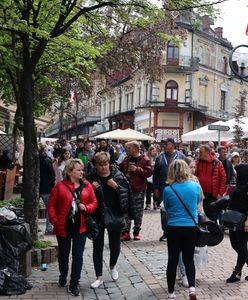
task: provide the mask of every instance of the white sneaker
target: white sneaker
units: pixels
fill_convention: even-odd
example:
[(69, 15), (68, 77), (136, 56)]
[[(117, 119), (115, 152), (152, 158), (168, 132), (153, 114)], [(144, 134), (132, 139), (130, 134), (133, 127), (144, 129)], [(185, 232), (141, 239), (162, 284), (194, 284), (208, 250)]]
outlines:
[(176, 299), (176, 297), (175, 293), (168, 293), (167, 299)]
[(94, 281), (91, 285), (91, 288), (94, 289), (98, 288), (103, 285), (103, 280), (96, 279), (98, 280)]
[(189, 285), (188, 280), (186, 275), (182, 275), (181, 278), (183, 287), (184, 286), (185, 287), (189, 287)]
[(116, 268), (116, 266), (114, 266), (114, 267), (110, 269), (111, 273), (111, 278), (112, 276), (113, 281), (117, 281), (118, 279), (118, 272)]

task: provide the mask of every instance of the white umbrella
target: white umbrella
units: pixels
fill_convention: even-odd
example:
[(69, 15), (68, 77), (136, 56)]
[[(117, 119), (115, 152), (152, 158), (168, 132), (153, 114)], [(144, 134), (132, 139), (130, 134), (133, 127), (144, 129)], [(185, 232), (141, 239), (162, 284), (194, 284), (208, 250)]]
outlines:
[[(234, 127), (236, 124), (236, 119), (232, 119), (228, 121), (220, 121), (212, 123), (182, 135), (182, 142), (199, 141), (226, 141), (234, 139), (234, 131), (235, 131)], [(229, 126), (231, 130), (227, 131), (220, 131), (220, 137), (219, 135), (218, 137), (219, 133), (217, 130), (209, 130), (208, 127), (210, 125), (216, 125)], [(240, 125), (245, 133), (243, 137), (244, 138), (248, 137), (248, 118), (241, 118), (242, 122)]]
[(150, 137), (152, 136), (147, 135), (135, 130), (129, 128), (124, 130), (118, 129), (101, 134), (97, 136), (94, 137), (97, 139), (110, 139), (127, 141), (136, 140), (147, 140), (152, 141), (156, 138)]
[(120, 140), (128, 140), (126, 141), (135, 140), (141, 140), (154, 141), (155, 139), (155, 138), (148, 135), (142, 133), (138, 131), (129, 128), (122, 131), (119, 137)]
[(124, 131), (120, 129), (116, 129), (116, 130), (106, 132), (99, 135), (95, 136), (96, 139), (119, 139), (119, 135)]

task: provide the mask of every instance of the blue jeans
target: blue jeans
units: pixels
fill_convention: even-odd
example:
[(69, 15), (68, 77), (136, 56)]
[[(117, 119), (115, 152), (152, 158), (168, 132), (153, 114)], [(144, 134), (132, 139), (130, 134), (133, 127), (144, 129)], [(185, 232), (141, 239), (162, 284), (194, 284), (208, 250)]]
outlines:
[(66, 279), (68, 274), (69, 254), (70, 256), (71, 246), (71, 241), (72, 243), (72, 257), (71, 274), (71, 278), (70, 285), (76, 287), (80, 278), (83, 262), (83, 254), (85, 246), (87, 235), (86, 233), (78, 234), (80, 233), (76, 233), (72, 236), (68, 235), (64, 237), (57, 236), (58, 246), (58, 259), (60, 275), (61, 278)]
[(181, 275), (185, 275), (186, 273), (185, 265), (184, 265), (182, 257), (182, 252), (180, 252), (178, 264), (179, 271)]
[[(53, 231), (53, 227), (49, 220), (48, 213), (46, 216), (46, 230), (44, 231), (49, 232), (51, 233)], [(43, 194), (39, 196), (42, 198), (42, 199), (46, 207), (47, 210), (48, 202), (50, 194)]]

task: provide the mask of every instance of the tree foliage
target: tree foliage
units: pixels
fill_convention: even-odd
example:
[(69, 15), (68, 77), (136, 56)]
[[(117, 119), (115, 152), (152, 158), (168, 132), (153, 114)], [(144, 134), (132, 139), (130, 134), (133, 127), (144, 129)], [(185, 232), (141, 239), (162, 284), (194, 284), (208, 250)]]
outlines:
[[(15, 119), (16, 125), (24, 131), (25, 150), (24, 161), (24, 208), (26, 219), (31, 224), (31, 232), (34, 239), (36, 238), (37, 226), (36, 222), (39, 193), (39, 164), (35, 123), (34, 121), (35, 111), (42, 112), (42, 108), (48, 99), (49, 86), (60, 86), (51, 75), (55, 69), (57, 74), (66, 74), (79, 78), (87, 85), (88, 81), (88, 75), (94, 67), (95, 60), (109, 50), (112, 45), (109, 38), (114, 32), (114, 25), (124, 22), (132, 26), (138, 19), (140, 23), (146, 24), (151, 20), (159, 17), (160, 12), (147, 1), (141, 0), (82, 1), (74, 0), (5, 0), (0, 3), (0, 60), (1, 64), (0, 77), (2, 97), (8, 102), (12, 101), (17, 104), (17, 111)], [(112, 8), (113, 15), (109, 16), (109, 8)]]
[[(164, 16), (161, 10), (146, 0), (13, 0), (5, 0), (0, 2), (0, 62), (1, 66), (0, 73), (1, 95), (6, 102), (14, 102), (17, 106), (15, 121), (17, 126), (24, 131), (25, 150), (24, 161), (24, 208), (26, 220), (30, 223), (32, 236), (35, 240), (37, 229), (36, 219), (39, 195), (39, 159), (37, 145), (37, 132), (34, 121), (35, 113), (43, 114), (45, 106), (49, 104), (52, 98), (48, 91), (56, 91), (63, 83), (59, 82), (53, 74), (79, 78), (86, 87), (89, 83), (89, 75), (95, 66), (95, 62), (106, 54), (113, 48), (117, 55), (126, 50), (125, 35), (130, 32), (129, 50), (132, 50), (132, 43), (141, 35), (141, 27), (147, 27), (150, 36), (142, 34), (147, 44), (151, 44), (149, 50), (153, 50), (152, 45), (159, 37), (158, 33), (153, 35), (154, 30)], [(179, 9), (188, 3), (188, 8), (197, 3), (206, 3), (206, 0), (197, 1), (191, 0), (173, 1), (167, 0), (164, 6), (167, 11)], [(146, 64), (148, 57), (145, 52), (143, 60), (131, 59), (128, 63), (138, 67)], [(122, 32), (123, 40), (116, 39)], [(172, 30), (168, 33), (173, 34)]]

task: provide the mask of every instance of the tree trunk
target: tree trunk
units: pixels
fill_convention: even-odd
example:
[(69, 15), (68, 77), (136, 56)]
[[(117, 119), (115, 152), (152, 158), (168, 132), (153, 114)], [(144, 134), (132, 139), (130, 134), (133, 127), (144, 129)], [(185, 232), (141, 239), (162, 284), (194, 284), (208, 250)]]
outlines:
[(24, 128), (24, 174), (23, 178), (24, 180), (23, 184), (24, 190), (24, 213), (26, 222), (30, 224), (31, 236), (33, 240), (37, 239), (38, 228), (37, 219), (38, 215), (39, 193), (39, 181), (40, 177), (39, 164), (39, 156), (37, 144), (37, 130), (34, 122), (33, 89), (32, 75), (30, 71), (28, 70), (22, 72), (20, 90), (20, 99), (23, 116)]

